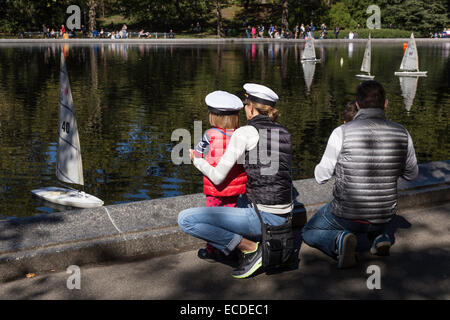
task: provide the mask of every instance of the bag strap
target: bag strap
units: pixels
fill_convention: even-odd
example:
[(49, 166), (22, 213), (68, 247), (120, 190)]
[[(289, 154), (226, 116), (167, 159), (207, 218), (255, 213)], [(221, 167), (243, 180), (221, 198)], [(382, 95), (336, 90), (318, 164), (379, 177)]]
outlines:
[(264, 223), (261, 215), (256, 203), (253, 199), (252, 195), (250, 194), (248, 194), (248, 198), (259, 218), (262, 230), (262, 234), (264, 235), (266, 231), (266, 227), (265, 223)]

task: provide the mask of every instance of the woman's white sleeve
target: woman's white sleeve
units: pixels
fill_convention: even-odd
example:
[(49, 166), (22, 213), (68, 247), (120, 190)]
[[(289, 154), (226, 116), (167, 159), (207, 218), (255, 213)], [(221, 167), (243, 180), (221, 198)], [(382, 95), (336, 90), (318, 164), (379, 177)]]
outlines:
[(223, 182), (230, 171), (236, 162), (242, 163), (242, 160), (246, 150), (250, 150), (257, 146), (259, 137), (258, 132), (254, 126), (245, 126), (237, 129), (233, 134), (225, 152), (216, 167), (211, 166), (207, 161), (202, 158), (194, 158), (193, 164), (198, 169), (216, 185), (218, 185)]

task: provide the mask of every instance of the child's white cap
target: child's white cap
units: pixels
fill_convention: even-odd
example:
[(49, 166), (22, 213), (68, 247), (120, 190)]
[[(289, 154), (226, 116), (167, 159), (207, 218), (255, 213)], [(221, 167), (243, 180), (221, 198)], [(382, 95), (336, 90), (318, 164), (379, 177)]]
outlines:
[(263, 85), (251, 83), (246, 83), (243, 87), (246, 92), (245, 96), (248, 99), (255, 102), (260, 103), (264, 105), (274, 106), (279, 99), (278, 95), (271, 89)]
[(205, 102), (209, 109), (211, 113), (222, 115), (229, 115), (238, 113), (243, 107), (242, 101), (236, 95), (223, 91), (218, 90), (210, 93), (205, 97)]

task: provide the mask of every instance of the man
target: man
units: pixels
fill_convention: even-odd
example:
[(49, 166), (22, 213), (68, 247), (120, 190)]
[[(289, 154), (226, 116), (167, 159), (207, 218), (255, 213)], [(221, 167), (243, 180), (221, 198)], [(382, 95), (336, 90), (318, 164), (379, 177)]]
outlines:
[(333, 191), (333, 200), (318, 210), (302, 230), (304, 243), (319, 249), (331, 257), (338, 260), (338, 268), (352, 267), (356, 264), (355, 253), (357, 242), (356, 233), (366, 234), (372, 243), (370, 253), (382, 256), (389, 255), (391, 240), (386, 231), (389, 223), (397, 212), (397, 179), (401, 177), (412, 181), (418, 174), (417, 162), (412, 140), (407, 130), (397, 123), (386, 120), (385, 111), (388, 104), (383, 86), (375, 81), (366, 81), (359, 85), (356, 91), (356, 104), (358, 111), (353, 120), (335, 129), (332, 133), (321, 161), (315, 168), (315, 178), (320, 185), (335, 175), (336, 179)]

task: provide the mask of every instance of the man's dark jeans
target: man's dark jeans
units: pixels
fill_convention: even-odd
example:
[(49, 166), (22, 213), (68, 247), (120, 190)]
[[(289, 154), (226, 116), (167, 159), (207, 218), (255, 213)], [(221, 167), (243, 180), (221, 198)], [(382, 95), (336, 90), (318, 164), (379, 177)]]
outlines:
[(357, 222), (353, 220), (345, 219), (335, 216), (331, 211), (331, 205), (329, 203), (319, 209), (313, 217), (307, 222), (302, 231), (303, 241), (310, 246), (318, 249), (335, 259), (337, 258), (336, 249), (336, 239), (339, 234), (340, 233), (345, 230), (355, 234), (367, 234), (370, 241), (371, 241), (380, 234), (385, 233), (389, 223), (381, 224), (372, 224)]

